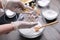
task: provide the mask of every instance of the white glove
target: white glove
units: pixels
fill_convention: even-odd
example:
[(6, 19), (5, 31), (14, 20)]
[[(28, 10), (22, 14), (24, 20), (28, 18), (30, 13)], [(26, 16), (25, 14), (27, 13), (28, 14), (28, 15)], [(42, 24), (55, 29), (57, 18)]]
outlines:
[(15, 29), (26, 28), (30, 28), (35, 25), (37, 25), (37, 22), (29, 22), (21, 21), (18, 21), (10, 23), (13, 25)]

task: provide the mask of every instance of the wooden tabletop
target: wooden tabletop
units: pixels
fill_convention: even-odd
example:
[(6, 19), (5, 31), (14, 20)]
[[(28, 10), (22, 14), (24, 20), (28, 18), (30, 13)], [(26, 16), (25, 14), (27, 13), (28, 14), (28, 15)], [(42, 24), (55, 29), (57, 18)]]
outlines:
[[(45, 28), (45, 29), (42, 35), (36, 38), (32, 39), (28, 39), (20, 36), (19, 32), (16, 30), (17, 31), (13, 31), (10, 33), (9, 34), (0, 36), (0, 40), (60, 40), (60, 15), (59, 13), (58, 19), (59, 23), (54, 25), (53, 25), (50, 27)], [(51, 0), (51, 2), (50, 6), (52, 6), (56, 5), (59, 9), (60, 12), (60, 2), (59, 4), (60, 0)]]

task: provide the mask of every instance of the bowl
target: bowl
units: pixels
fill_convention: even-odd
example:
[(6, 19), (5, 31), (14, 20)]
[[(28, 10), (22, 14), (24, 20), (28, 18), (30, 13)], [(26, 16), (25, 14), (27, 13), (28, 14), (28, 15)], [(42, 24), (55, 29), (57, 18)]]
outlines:
[(44, 7), (48, 6), (50, 2), (50, 0), (38, 0), (37, 3), (39, 6)]
[[(39, 29), (39, 31), (37, 33), (34, 29), (34, 27), (31, 28), (19, 29), (19, 32), (23, 37), (28, 38), (35, 38), (39, 36), (43, 33), (44, 28)], [(39, 25), (40, 26), (42, 26), (40, 22)]]
[(57, 18), (58, 14), (56, 11), (49, 9), (42, 12), (43, 17), (47, 19), (48, 20), (55, 20), (53, 19)]
[(7, 17), (9, 18), (13, 18), (16, 14), (16, 13), (12, 11), (7, 9), (6, 12), (5, 12)]

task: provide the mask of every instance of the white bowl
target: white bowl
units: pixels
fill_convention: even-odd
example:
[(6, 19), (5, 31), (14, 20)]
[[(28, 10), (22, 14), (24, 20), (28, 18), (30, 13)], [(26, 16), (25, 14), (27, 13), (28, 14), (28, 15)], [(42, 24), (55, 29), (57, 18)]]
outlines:
[(50, 0), (38, 0), (37, 3), (38, 5), (44, 7), (48, 6), (48, 5), (50, 2)]
[(43, 17), (47, 19), (48, 20), (52, 20), (56, 18), (57, 18), (58, 14), (56, 11), (50, 9), (48, 10), (42, 11), (42, 13)]
[(6, 14), (8, 18), (13, 18), (16, 14), (17, 13), (10, 11), (12, 10), (6, 10)]
[[(24, 37), (29, 38), (35, 38), (41, 35), (44, 29), (44, 28), (39, 29), (38, 33), (37, 31), (36, 33), (33, 26), (32, 28), (20, 29), (19, 30), (20, 34)], [(42, 26), (40, 23), (39, 26)]]

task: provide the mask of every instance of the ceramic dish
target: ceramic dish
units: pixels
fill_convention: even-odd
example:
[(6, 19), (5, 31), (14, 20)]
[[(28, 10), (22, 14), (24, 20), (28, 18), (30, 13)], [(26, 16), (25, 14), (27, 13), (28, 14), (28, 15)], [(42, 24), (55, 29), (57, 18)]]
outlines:
[(42, 11), (42, 13), (43, 17), (47, 19), (48, 20), (55, 20), (53, 19), (57, 18), (58, 14), (59, 13), (55, 11), (50, 9), (46, 9), (48, 10)]
[(13, 18), (16, 14), (17, 13), (10, 11), (12, 10), (6, 10), (6, 12), (5, 12), (7, 17), (9, 18)]
[[(34, 27), (30, 28), (22, 29), (19, 29), (20, 34), (24, 37), (29, 38), (35, 38), (39, 36), (43, 33), (44, 28), (39, 29), (39, 31), (37, 33), (34, 29)], [(40, 22), (38, 25), (41, 26), (42, 26)]]
[(50, 2), (50, 0), (38, 0), (37, 3), (39, 6), (44, 7), (48, 6), (48, 5)]

